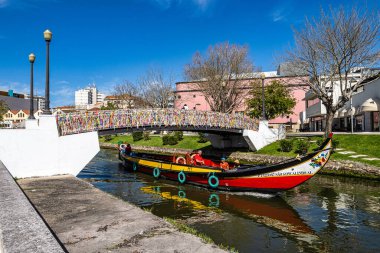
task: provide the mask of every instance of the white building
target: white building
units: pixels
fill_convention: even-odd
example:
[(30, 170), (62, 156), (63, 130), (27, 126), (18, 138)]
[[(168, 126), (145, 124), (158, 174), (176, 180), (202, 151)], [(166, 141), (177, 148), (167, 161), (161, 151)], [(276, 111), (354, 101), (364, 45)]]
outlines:
[[(355, 69), (348, 75), (350, 82), (346, 88), (348, 89), (366, 76), (376, 76), (372, 80), (364, 82), (353, 94), (351, 101), (348, 101), (342, 109), (338, 111), (334, 117), (333, 126), (333, 131), (350, 131), (351, 127), (351, 113), (353, 116), (353, 125), (354, 131), (379, 131), (378, 121), (379, 115), (377, 105), (380, 101), (380, 80), (376, 77), (379, 70), (375, 69)], [(302, 127), (310, 131), (322, 131), (325, 127), (326, 122), (325, 118), (326, 114), (326, 108), (313, 92), (311, 89), (305, 95), (306, 108), (305, 113), (306, 118)], [(336, 104), (340, 95), (341, 95), (339, 85), (336, 81), (332, 85), (327, 84), (326, 88), (331, 90), (333, 94), (333, 100)], [(304, 116), (303, 115), (304, 112), (301, 112), (300, 117)]]
[(89, 87), (75, 91), (75, 108), (80, 109), (89, 109), (93, 108), (95, 104), (104, 102), (105, 95), (99, 92), (95, 86), (96, 85), (93, 85), (89, 86)]
[[(38, 109), (44, 110), (45, 106), (45, 98), (41, 96), (38, 96), (34, 95), (34, 100), (37, 104), (37, 108), (33, 108), (36, 110), (40, 110)], [(25, 99), (30, 99), (30, 95), (29, 94), (25, 94)]]

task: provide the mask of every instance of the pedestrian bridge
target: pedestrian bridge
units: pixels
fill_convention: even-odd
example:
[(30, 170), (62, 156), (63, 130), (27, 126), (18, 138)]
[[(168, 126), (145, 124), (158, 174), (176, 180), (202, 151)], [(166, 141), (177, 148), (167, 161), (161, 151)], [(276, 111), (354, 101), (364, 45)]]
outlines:
[(198, 131), (213, 133), (220, 133), (224, 132), (229, 133), (242, 134), (244, 130), (250, 130), (257, 131), (259, 124), (258, 120), (250, 118), (241, 113), (232, 113), (232, 114), (191, 110), (163, 109), (129, 109), (127, 110), (109, 110), (89, 112), (78, 112), (58, 115), (57, 118), (58, 129), (61, 136), (97, 131), (100, 135), (104, 135), (117, 133), (150, 130), (167, 130)]

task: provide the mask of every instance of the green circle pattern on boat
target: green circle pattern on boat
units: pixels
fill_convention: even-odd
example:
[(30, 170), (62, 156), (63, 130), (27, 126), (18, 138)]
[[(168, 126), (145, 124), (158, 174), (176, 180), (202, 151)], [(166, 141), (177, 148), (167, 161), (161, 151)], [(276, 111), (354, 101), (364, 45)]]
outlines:
[(157, 178), (160, 176), (160, 169), (156, 167), (155, 167), (153, 171), (153, 175), (156, 179)]
[(218, 195), (216, 194), (211, 194), (209, 198), (209, 206), (212, 207), (219, 207), (220, 200)]
[(184, 191), (180, 190), (179, 192), (178, 190), (178, 196), (181, 198), (186, 198), (186, 193)]
[(186, 176), (184, 172), (182, 170), (178, 175), (178, 180), (182, 185), (186, 180)]
[(213, 174), (209, 177), (208, 181), (209, 185), (213, 188), (215, 188), (219, 186), (219, 179)]

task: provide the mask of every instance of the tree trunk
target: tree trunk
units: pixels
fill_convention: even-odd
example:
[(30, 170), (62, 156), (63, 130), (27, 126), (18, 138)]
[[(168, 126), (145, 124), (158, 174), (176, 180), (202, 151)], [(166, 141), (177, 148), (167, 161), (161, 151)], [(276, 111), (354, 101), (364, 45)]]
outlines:
[(329, 111), (326, 115), (326, 122), (325, 133), (325, 137), (328, 137), (329, 133), (333, 132), (332, 131), (332, 130), (334, 115), (336, 113), (330, 112)]

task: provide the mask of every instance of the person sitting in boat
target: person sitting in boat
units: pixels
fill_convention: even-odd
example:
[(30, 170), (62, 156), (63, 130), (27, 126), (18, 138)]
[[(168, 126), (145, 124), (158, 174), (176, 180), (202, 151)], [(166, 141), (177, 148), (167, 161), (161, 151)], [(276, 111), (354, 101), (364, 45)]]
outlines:
[(240, 167), (240, 162), (237, 158), (234, 162), (235, 166), (234, 168), (236, 168)]
[(221, 159), (220, 168), (224, 170), (228, 170), (229, 169), (229, 165), (227, 161), (226, 163), (226, 159), (224, 157)]
[(203, 160), (202, 154), (202, 150), (198, 150), (197, 154), (193, 157), (195, 164), (200, 165), (205, 165), (204, 158)]
[(125, 153), (127, 155), (131, 155), (132, 149), (130, 144), (128, 143), (125, 148), (124, 154)]

